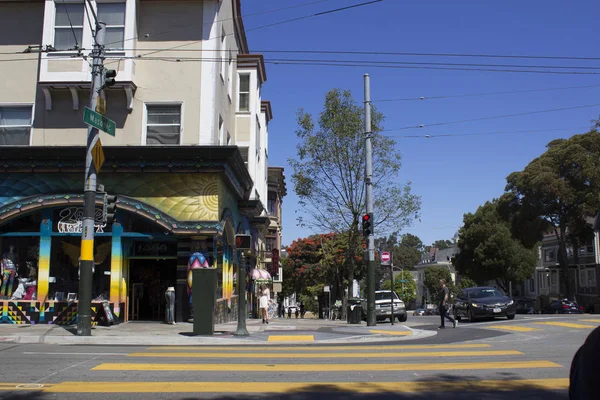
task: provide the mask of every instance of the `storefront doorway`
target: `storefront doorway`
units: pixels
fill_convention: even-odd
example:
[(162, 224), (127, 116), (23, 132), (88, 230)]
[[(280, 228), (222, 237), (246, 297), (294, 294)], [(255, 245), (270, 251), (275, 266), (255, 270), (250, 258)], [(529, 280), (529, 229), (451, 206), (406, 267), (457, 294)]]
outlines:
[(164, 321), (165, 311), (165, 298), (164, 294), (168, 286), (175, 286), (176, 282), (176, 278), (177, 262), (176, 258), (171, 258), (153, 259), (147, 258), (141, 259), (133, 258), (129, 260), (129, 320)]

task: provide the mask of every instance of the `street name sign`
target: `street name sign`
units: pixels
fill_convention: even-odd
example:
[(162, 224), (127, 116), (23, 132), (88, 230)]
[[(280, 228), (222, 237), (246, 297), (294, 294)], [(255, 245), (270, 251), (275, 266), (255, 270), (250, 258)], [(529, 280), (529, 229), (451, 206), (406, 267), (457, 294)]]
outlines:
[(94, 127), (115, 137), (116, 126), (115, 122), (104, 116), (86, 107), (84, 111), (84, 123), (85, 123)]

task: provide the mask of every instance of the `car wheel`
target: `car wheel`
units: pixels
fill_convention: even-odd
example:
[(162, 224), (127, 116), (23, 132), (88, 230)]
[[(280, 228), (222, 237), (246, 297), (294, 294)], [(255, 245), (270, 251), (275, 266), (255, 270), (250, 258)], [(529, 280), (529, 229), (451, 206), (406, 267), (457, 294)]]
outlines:
[(397, 317), (399, 322), (406, 322), (407, 320), (407, 314), (405, 314), (407, 313), (403, 314)]
[(467, 314), (469, 321), (470, 322), (476, 322), (476, 319), (471, 309), (470, 308), (467, 310)]
[(515, 318), (515, 314), (509, 314), (511, 315), (507, 315), (507, 319), (509, 320), (513, 320)]

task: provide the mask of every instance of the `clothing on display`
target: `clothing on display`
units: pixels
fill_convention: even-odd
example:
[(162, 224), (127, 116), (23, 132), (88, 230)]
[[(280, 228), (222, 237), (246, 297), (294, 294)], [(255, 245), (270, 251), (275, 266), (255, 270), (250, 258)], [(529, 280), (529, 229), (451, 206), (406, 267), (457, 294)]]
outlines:
[(0, 296), (11, 297), (13, 293), (14, 280), (17, 275), (17, 256), (15, 252), (14, 246), (11, 245), (8, 252), (3, 255), (1, 263), (2, 275), (2, 284), (0, 288)]
[(166, 323), (174, 325), (175, 323), (174, 314), (175, 314), (174, 310), (175, 300), (175, 291), (174, 287), (168, 287), (165, 293), (166, 303), (166, 313), (165, 311), (166, 319)]

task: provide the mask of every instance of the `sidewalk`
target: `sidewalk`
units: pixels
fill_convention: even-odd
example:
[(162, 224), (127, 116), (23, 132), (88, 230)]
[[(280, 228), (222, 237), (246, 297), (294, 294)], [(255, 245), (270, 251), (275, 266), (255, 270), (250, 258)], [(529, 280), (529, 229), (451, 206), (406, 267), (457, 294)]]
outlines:
[(275, 319), (264, 325), (261, 320), (247, 320), (247, 329), (250, 335), (243, 337), (233, 335), (237, 327), (237, 322), (233, 322), (215, 325), (215, 334), (211, 336), (197, 336), (193, 334), (193, 323), (181, 323), (170, 325), (158, 322), (128, 322), (108, 327), (100, 326), (92, 327), (92, 336), (76, 336), (76, 326), (41, 325), (18, 325), (0, 324), (0, 343), (39, 344), (147, 345), (243, 345), (322, 344), (348, 344), (385, 342), (418, 339), (434, 335), (434, 332), (414, 329), (402, 324), (367, 327), (365, 323), (353, 325), (348, 324), (344, 321), (333, 321), (313, 319)]

